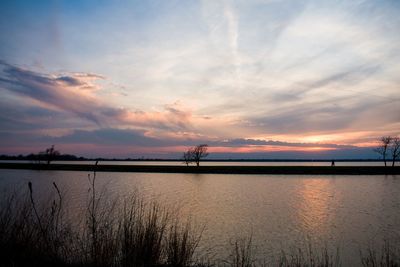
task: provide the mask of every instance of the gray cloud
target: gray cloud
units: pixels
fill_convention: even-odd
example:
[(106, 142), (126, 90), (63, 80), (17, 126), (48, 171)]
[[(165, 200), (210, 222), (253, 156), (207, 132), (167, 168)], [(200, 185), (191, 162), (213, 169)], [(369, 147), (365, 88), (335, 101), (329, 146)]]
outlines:
[(60, 119), (61, 113), (55, 111), (42, 108), (38, 107), (27, 106), (21, 105), (18, 103), (8, 103), (4, 101), (0, 100), (0, 128), (3, 131), (18, 131), (35, 130), (39, 129), (56, 127), (56, 124), (50, 123), (49, 118), (56, 118)]
[(163, 140), (155, 138), (145, 136), (145, 132), (131, 129), (125, 129), (101, 128), (103, 129), (89, 130), (76, 130), (72, 133), (64, 136), (58, 137), (45, 137), (44, 140), (48, 140), (49, 142), (67, 144), (85, 144), (108, 145), (135, 146), (156, 147), (169, 145), (168, 141)]
[[(160, 138), (149, 136), (146, 131), (131, 129), (104, 128), (89, 130), (74, 130), (61, 136), (54, 136), (43, 134), (36, 134), (31, 131), (36, 125), (30, 125), (23, 122), (20, 122), (15, 125), (15, 129), (6, 127), (4, 131), (0, 131), (0, 153), (10, 153), (6, 151), (19, 151), (19, 153), (35, 153), (52, 144), (62, 148), (62, 151), (68, 151), (75, 154), (93, 156), (89, 148), (88, 152), (86, 144), (103, 150), (108, 147), (117, 150), (111, 152), (120, 157), (136, 156), (161, 157), (157, 152), (164, 147), (169, 147), (180, 146), (187, 147), (203, 143), (209, 144), (211, 149), (215, 147), (235, 148), (236, 147), (261, 147), (265, 146), (278, 147), (284, 147), (289, 150), (293, 148), (323, 147), (332, 150), (326, 151), (311, 152), (293, 151), (281, 151), (250, 153), (211, 153), (210, 159), (230, 158), (235, 159), (328, 159), (334, 158), (336, 159), (345, 158), (374, 158), (376, 157), (371, 148), (362, 148), (354, 146), (331, 144), (295, 143), (273, 140), (263, 140), (239, 138), (227, 140), (217, 140), (211, 141), (205, 138), (199, 138), (195, 139), (190, 137), (183, 139)], [(162, 154), (162, 158), (180, 158), (181, 152), (172, 151), (166, 154)], [(32, 116), (48, 116), (51, 112), (40, 110), (32, 111)], [(144, 147), (151, 148), (153, 152), (143, 152), (135, 151), (135, 147)], [(78, 150), (81, 145), (86, 150)], [(25, 131), (23, 127), (27, 127)], [(124, 152), (117, 152), (120, 150)]]
[(59, 81), (60, 81), (66, 84), (66, 85), (73, 86), (79, 86), (84, 84), (83, 82), (78, 79), (75, 78), (70, 76), (63, 76), (59, 77), (54, 80)]
[[(70, 112), (80, 117), (85, 118), (99, 125), (101, 124), (101, 120), (99, 117), (102, 107), (94, 100), (71, 90), (67, 90), (58, 82), (61, 78), (64, 84), (67, 79), (70, 85), (75, 78), (65, 76), (56, 78), (44, 76), (44, 75), (20, 68), (6, 63), (2, 63), (4, 68), (1, 74), (3, 84), (2, 88), (12, 93), (17, 93), (21, 95), (41, 102), (51, 106), (56, 109), (61, 109), (64, 111)], [(79, 83), (75, 81), (74, 84)]]
[(355, 148), (333, 150), (313, 152), (289, 151), (278, 151), (268, 152), (252, 153), (254, 152), (246, 153), (214, 153), (210, 154), (209, 159), (257, 159), (262, 160), (267, 159), (280, 160), (294, 160), (298, 159), (305, 160), (329, 160), (336, 159), (334, 160), (343, 159), (378, 159), (377, 155), (372, 148), (368, 148), (354, 147)]
[(329, 131), (345, 129), (349, 127), (359, 119), (360, 113), (367, 111), (374, 102), (369, 102), (355, 103), (351, 105), (343, 105), (339, 102), (326, 100), (322, 101), (297, 105), (280, 110), (272, 114), (267, 113), (262, 116), (254, 118), (246, 118), (249, 122), (249, 126), (262, 129), (266, 129), (271, 133), (299, 134), (303, 133), (319, 131)]
[[(345, 71), (342, 71), (321, 79), (309, 82), (306, 82), (302, 85), (304, 88), (300, 93), (308, 92), (312, 90), (322, 88), (328, 85), (338, 83), (347, 86), (351, 86), (369, 78), (371, 76), (377, 73), (381, 70), (381, 66), (367, 66), (361, 65), (363, 66), (358, 66)], [(347, 89), (342, 87), (338, 90), (345, 90)]]
[(226, 140), (224, 141), (210, 142), (211, 147), (212, 146), (234, 147), (251, 146), (275, 146), (282, 147), (280, 146), (289, 147), (316, 147), (316, 146), (325, 148), (342, 149), (352, 149), (357, 147), (349, 145), (326, 144), (304, 143), (297, 143), (280, 141), (268, 140), (247, 139), (241, 138), (236, 139)]
[[(11, 129), (8, 131), (0, 131), (0, 144), (1, 146), (0, 153), (7, 148), (19, 146), (28, 148), (25, 153), (29, 153), (41, 150), (44, 147), (54, 144), (58, 146), (62, 145), (66, 148), (72, 146), (79, 149), (79, 145), (93, 145), (97, 147), (104, 147), (111, 146), (115, 148), (118, 147), (125, 149), (129, 147), (152, 147), (152, 148), (165, 146), (178, 145), (182, 143), (169, 140), (160, 139), (152, 137), (147, 137), (143, 131), (131, 129), (101, 128), (102, 129), (88, 130), (74, 130), (70, 133), (65, 134), (61, 136), (52, 136), (44, 134), (37, 134), (27, 131), (19, 131), (15, 132)], [(79, 150), (72, 153), (87, 153), (90, 151), (79, 151)], [(113, 153), (117, 153), (119, 151), (113, 151)]]
[(2, 61), (0, 64), (3, 68), (0, 74), (0, 88), (12, 94), (17, 94), (22, 97), (21, 101), (30, 103), (29, 99), (37, 101), (44, 104), (53, 110), (66, 112), (74, 115), (78, 118), (90, 121), (98, 126), (103, 127), (113, 125), (128, 125), (132, 127), (149, 127), (166, 130), (185, 129), (190, 126), (190, 114), (180, 109), (173, 105), (167, 105), (163, 111), (150, 113), (138, 110), (133, 112), (129, 110), (111, 106), (101, 101), (93, 95), (87, 94), (82, 91), (75, 89), (86, 89), (95, 86), (87, 82), (86, 78), (102, 78), (104, 77), (92, 74), (79, 74), (68, 76), (46, 75), (21, 68)]

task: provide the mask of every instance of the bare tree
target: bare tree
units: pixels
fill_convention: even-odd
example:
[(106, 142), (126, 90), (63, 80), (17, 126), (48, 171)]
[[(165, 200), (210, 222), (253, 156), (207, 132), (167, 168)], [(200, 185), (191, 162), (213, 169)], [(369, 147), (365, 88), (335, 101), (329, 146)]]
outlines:
[(45, 159), (44, 160), (47, 162), (48, 165), (52, 161), (58, 156), (60, 155), (60, 152), (56, 150), (55, 149), (53, 144), (51, 147), (46, 149), (46, 150), (39, 153), (40, 157)]
[(206, 144), (201, 144), (196, 146), (192, 149), (192, 153), (193, 161), (197, 164), (195, 165), (199, 166), (200, 162), (201, 159), (206, 157), (210, 154), (206, 151), (208, 150), (208, 145)]
[(193, 162), (193, 156), (192, 158), (193, 152), (192, 154), (192, 149), (191, 148), (187, 150), (189, 151), (184, 152), (183, 155), (183, 161), (186, 165), (187, 166)]
[(201, 159), (206, 157), (210, 154), (206, 151), (208, 150), (208, 145), (206, 144), (201, 144), (194, 147), (188, 149), (183, 155), (183, 159), (184, 163), (188, 166), (189, 164), (193, 162), (196, 163), (197, 166), (199, 166)]
[(392, 167), (394, 167), (397, 159), (400, 155), (400, 138), (398, 137), (393, 137), (391, 141), (390, 150), (392, 158)]
[(380, 155), (381, 155), (385, 165), (385, 168), (387, 165), (386, 159), (387, 155), (389, 146), (391, 144), (393, 137), (389, 136), (384, 136), (379, 140), (380, 142), (380, 144), (374, 151)]

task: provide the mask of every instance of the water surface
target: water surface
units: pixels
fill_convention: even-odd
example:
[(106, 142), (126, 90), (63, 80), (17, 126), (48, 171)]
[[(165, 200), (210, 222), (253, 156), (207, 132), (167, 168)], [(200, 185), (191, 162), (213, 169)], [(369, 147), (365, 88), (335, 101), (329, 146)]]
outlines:
[[(138, 189), (146, 199), (157, 199), (166, 205), (180, 209), (181, 218), (191, 217), (198, 225), (205, 225), (201, 246), (202, 252), (215, 257), (225, 257), (229, 254), (227, 248), (234, 239), (252, 235), (256, 250), (256, 256), (260, 258), (267, 256), (277, 257), (282, 249), (288, 250), (300, 246), (305, 247), (310, 243), (329, 246), (335, 249), (339, 247), (344, 265), (360, 265), (359, 258), (360, 249), (366, 249), (368, 245), (380, 243), (384, 238), (400, 237), (400, 176), (324, 176), (306, 175), (302, 176), (280, 175), (233, 175), (199, 174), (126, 173), (97, 173), (97, 183), (99, 188), (105, 186), (110, 197), (124, 197)], [(28, 181), (33, 181), (35, 196), (42, 196), (52, 189), (50, 184), (54, 181), (67, 193), (68, 204), (75, 209), (82, 208), (86, 204), (88, 184), (88, 172), (9, 170), (0, 170), (0, 188), (25, 188)]]

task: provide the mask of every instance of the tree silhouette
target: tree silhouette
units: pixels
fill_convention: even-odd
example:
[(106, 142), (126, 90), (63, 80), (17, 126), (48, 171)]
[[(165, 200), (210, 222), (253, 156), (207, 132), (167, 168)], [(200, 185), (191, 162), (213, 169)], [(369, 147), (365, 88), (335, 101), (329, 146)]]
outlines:
[(53, 144), (51, 147), (46, 149), (46, 150), (39, 153), (41, 159), (42, 157), (49, 165), (51, 161), (52, 161), (58, 156), (60, 155), (60, 152), (56, 150), (55, 149)]
[(384, 136), (382, 137), (381, 137), (379, 141), (380, 141), (380, 145), (375, 149), (373, 150), (377, 153), (382, 156), (383, 162), (384, 160), (385, 167), (387, 166), (386, 157), (387, 157), (388, 149), (392, 141), (393, 137), (389, 136)]
[(195, 165), (199, 166), (200, 162), (201, 159), (206, 157), (210, 154), (208, 152), (207, 154), (208, 146), (207, 144), (201, 144), (196, 146), (195, 146), (192, 151), (192, 153), (193, 161), (197, 164)]
[(391, 143), (389, 149), (391, 153), (390, 153), (392, 157), (392, 167), (396, 166), (395, 165), (396, 160), (400, 155), (400, 138), (398, 137), (393, 137), (391, 141)]
[(189, 150), (183, 153), (183, 161), (186, 165), (187, 166), (191, 163), (193, 162), (192, 153), (191, 149), (187, 149)]
[(208, 145), (206, 144), (201, 144), (194, 147), (189, 148), (183, 155), (183, 159), (184, 163), (188, 166), (189, 164), (193, 162), (198, 166), (200, 165), (200, 163), (201, 159), (206, 157), (210, 154), (206, 151), (208, 150)]

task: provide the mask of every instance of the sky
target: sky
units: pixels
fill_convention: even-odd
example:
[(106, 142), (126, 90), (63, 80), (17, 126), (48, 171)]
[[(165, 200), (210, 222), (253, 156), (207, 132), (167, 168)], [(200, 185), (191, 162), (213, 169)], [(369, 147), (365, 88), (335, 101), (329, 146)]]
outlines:
[(394, 0), (193, 0), (104, 1), (100, 0), (29, 1), (1, 0), (0, 5), (0, 153), (11, 155), (37, 153), (54, 144), (60, 152), (89, 157), (127, 157), (178, 158), (188, 147), (204, 143), (209, 145), (210, 158), (264, 158), (283, 159), (378, 158), (373, 151), (377, 139), (384, 135), (400, 135), (400, 1)]

